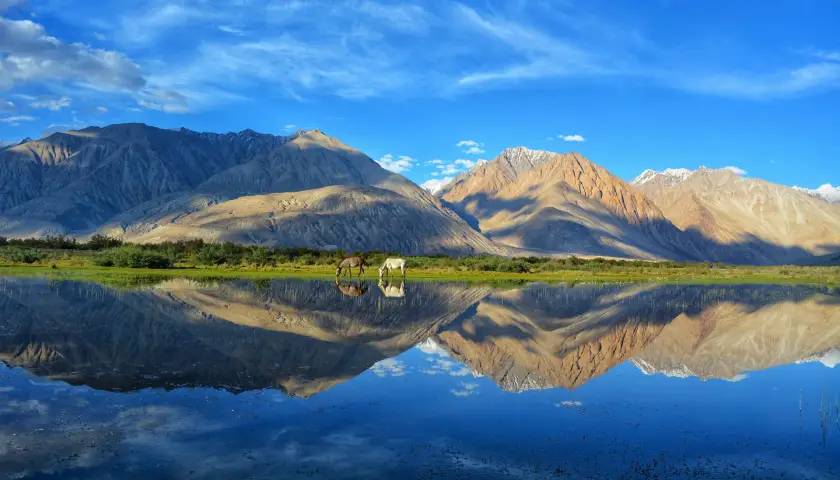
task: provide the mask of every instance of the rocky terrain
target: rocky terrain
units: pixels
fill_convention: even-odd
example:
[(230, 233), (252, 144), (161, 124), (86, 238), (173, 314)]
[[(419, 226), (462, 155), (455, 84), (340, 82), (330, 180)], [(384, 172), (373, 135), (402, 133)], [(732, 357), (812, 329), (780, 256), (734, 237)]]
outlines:
[(276, 387), (291, 395), (308, 397), (360, 374), (382, 359), (393, 357), (432, 335), (441, 325), (450, 322), (488, 292), (487, 288), (432, 284), (410, 285), (410, 296), (382, 304), (378, 296), (370, 295), (347, 301), (332, 283), (288, 280), (256, 283), (247, 281), (203, 284), (185, 280), (168, 281), (151, 288), (121, 292), (97, 284), (5, 279), (0, 282), (0, 316), (11, 320), (0, 325), (0, 360), (8, 364), (23, 367), (41, 376), (106, 390), (125, 391), (151, 387), (208, 386), (236, 391)]
[(836, 308), (837, 296), (817, 293), (798, 299), (790, 299), (767, 305), (755, 306), (738, 303), (735, 299), (715, 304), (699, 312), (681, 314), (668, 324), (650, 344), (634, 358), (633, 362), (646, 373), (682, 377), (712, 378), (737, 380), (749, 372), (804, 361), (818, 361), (829, 367), (836, 365), (840, 346), (840, 309)]
[(811, 256), (827, 255), (840, 250), (840, 205), (796, 189), (752, 178), (746, 178), (729, 169), (713, 169), (701, 168), (694, 171), (682, 169), (659, 172), (647, 170), (633, 182), (636, 188), (653, 201), (670, 221), (683, 230), (696, 232), (716, 243), (719, 250), (736, 252), (749, 263), (799, 263)]
[[(249, 130), (226, 134), (199, 133), (187, 130), (164, 130), (140, 124), (125, 124), (58, 133), (40, 140), (27, 141), (0, 150), (0, 236), (21, 237), (61, 234), (83, 237), (100, 231), (129, 240), (200, 238), (234, 240), (285, 246), (289, 238), (316, 242), (310, 246), (392, 249), (408, 253), (504, 253), (432, 196), (400, 175), (388, 172), (364, 154), (316, 130), (302, 131), (290, 136), (263, 135)], [(221, 223), (217, 215), (237, 212)], [(261, 197), (292, 192), (296, 194), (277, 197)], [(392, 220), (402, 214), (406, 221)]]
[(504, 150), (496, 159), (476, 167), (443, 188), (438, 195), (488, 237), (502, 244), (538, 252), (642, 258), (665, 258), (698, 259), (703, 257), (704, 251), (672, 225), (646, 196), (606, 170), (577, 153), (562, 154), (519, 147)]
[(41, 140), (30, 140), (0, 148), (0, 237), (63, 235), (85, 238), (99, 232), (133, 242), (157, 242), (192, 238), (274, 246), (356, 250), (385, 250), (409, 254), (567, 255), (759, 264), (797, 263), (812, 264), (834, 263), (840, 248), (840, 203), (836, 203), (836, 188), (829, 185), (811, 191), (745, 178), (728, 169), (687, 169), (647, 170), (630, 184), (577, 153), (557, 153), (520, 147), (505, 149), (495, 160), (480, 163), (432, 195), (400, 175), (385, 170), (365, 154), (315, 129), (286, 136), (263, 135), (250, 130), (224, 134), (161, 129), (141, 124), (120, 124), (55, 133)]

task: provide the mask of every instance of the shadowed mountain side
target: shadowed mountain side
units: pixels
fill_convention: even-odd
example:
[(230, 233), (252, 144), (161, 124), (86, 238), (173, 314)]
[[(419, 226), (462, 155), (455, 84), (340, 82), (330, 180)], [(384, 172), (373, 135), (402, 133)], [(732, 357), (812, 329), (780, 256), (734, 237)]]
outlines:
[(208, 207), (187, 213), (185, 207), (172, 208), (166, 216), (154, 218), (154, 223), (141, 222), (121, 230), (105, 229), (106, 233), (120, 234), (129, 241), (154, 243), (189, 238), (199, 238), (210, 242), (229, 241), (240, 243), (317, 248), (339, 248), (352, 251), (379, 250), (397, 251), (406, 254), (434, 253), (467, 254), (504, 252), (483, 236), (470, 229), (455, 214), (432, 203), (417, 202), (390, 191), (372, 187), (350, 186), (330, 186), (317, 189), (294, 192), (246, 196), (213, 205), (208, 201), (200, 201)]
[[(200, 133), (187, 130), (166, 130), (139, 124), (121, 124), (53, 134), (43, 139), (25, 142), (0, 151), (0, 236), (24, 237), (60, 234), (82, 237), (101, 231), (133, 239), (186, 215), (190, 215), (217, 203), (255, 195), (295, 192), (333, 186), (371, 188), (402, 197), (400, 203), (427, 214), (423, 228), (442, 233), (434, 239), (414, 239), (423, 253), (454, 252), (502, 253), (495, 246), (427, 192), (405, 178), (384, 169), (364, 154), (317, 130), (302, 131), (290, 136), (264, 135), (249, 130), (226, 134)], [(234, 237), (241, 241), (258, 241), (273, 244), (281, 243), (265, 236), (251, 240), (246, 232), (209, 231), (206, 225), (199, 236), (206, 238)], [(367, 234), (374, 238), (388, 234), (372, 223)], [(308, 235), (330, 237), (329, 231), (320, 236), (315, 225), (308, 225)], [(368, 240), (369, 249), (383, 250), (391, 248)], [(446, 245), (435, 245), (445, 235)], [(249, 203), (244, 201), (237, 205), (241, 208)], [(258, 215), (242, 213), (243, 218)]]
[[(575, 388), (624, 361), (635, 357), (654, 341), (672, 320), (686, 314), (698, 315), (721, 304), (739, 304), (742, 313), (766, 309), (772, 311), (772, 305), (787, 302), (795, 304), (829, 298), (819, 290), (809, 288), (764, 286), (734, 287), (700, 286), (577, 286), (572, 288), (534, 285), (523, 289), (493, 293), (479, 302), (474, 315), (466, 316), (447, 326), (437, 335), (439, 343), (474, 370), (493, 378), (502, 388), (513, 391), (555, 387)], [(800, 358), (811, 355), (811, 351), (805, 351)]]
[(696, 232), (709, 240), (715, 249), (709, 252), (713, 260), (716, 253), (726, 262), (740, 255), (743, 259), (740, 263), (778, 263), (808, 261), (807, 256), (824, 255), (840, 251), (840, 205), (830, 203), (793, 188), (753, 178), (746, 178), (728, 169), (701, 169), (675, 173), (671, 171), (657, 172), (647, 171), (634, 181), (634, 186), (650, 198), (662, 211), (668, 219), (681, 229)]
[(473, 169), (443, 188), (438, 195), (458, 212), (477, 223), (482, 233), (504, 244), (519, 248), (559, 253), (647, 258), (673, 258), (678, 255), (690, 259), (692, 247), (668, 243), (673, 237), (666, 229), (659, 233), (660, 223), (664, 218), (657, 208), (641, 194), (615, 176), (576, 153), (560, 154), (517, 147), (504, 150), (496, 159)]
[[(155, 288), (121, 293), (95, 284), (33, 280), (3, 280), (0, 285), (0, 314), (7, 319), (0, 332), (0, 358), (7, 364), (24, 367), (37, 375), (107, 390), (124, 391), (150, 387), (209, 386), (237, 391), (274, 387), (296, 396), (310, 396), (358, 375), (378, 361), (398, 354), (423, 340), (487, 293), (486, 289), (452, 285), (420, 284), (408, 286), (417, 294), (403, 299), (386, 299), (373, 293), (352, 300), (342, 296), (333, 284), (289, 281), (224, 283), (215, 287), (182, 280), (167, 282)], [(418, 308), (419, 302), (431, 302), (428, 308)]]
[(634, 358), (634, 363), (647, 373), (658, 373), (678, 377), (693, 376), (701, 378), (737, 379), (744, 373), (806, 360), (822, 362), (834, 367), (836, 360), (831, 363), (821, 358), (840, 348), (840, 312), (837, 295), (819, 293), (798, 301), (785, 301), (762, 307), (751, 309), (735, 302), (717, 304), (697, 314), (682, 314), (664, 328), (656, 339)]

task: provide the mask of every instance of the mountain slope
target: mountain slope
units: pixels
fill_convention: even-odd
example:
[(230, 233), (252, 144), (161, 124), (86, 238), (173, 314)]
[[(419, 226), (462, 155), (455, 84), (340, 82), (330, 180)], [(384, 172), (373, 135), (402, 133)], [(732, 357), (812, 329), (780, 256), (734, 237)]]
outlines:
[(675, 225), (685, 230), (694, 230), (725, 248), (742, 250), (744, 255), (751, 255), (754, 263), (798, 262), (811, 255), (824, 255), (840, 250), (840, 206), (791, 188), (757, 179), (743, 177), (728, 169), (710, 169), (702, 168), (687, 174), (675, 175), (669, 172), (646, 171), (634, 181), (635, 186), (652, 200)]
[(577, 153), (561, 154), (518, 147), (504, 150), (495, 160), (479, 166), (443, 188), (437, 195), (470, 220), (486, 235), (499, 242), (515, 247), (545, 252), (644, 258), (698, 258), (701, 254), (697, 246), (680, 236), (680, 232), (668, 222), (657, 207), (643, 195), (617, 177)]
[(747, 372), (803, 361), (821, 361), (828, 366), (834, 365), (840, 338), (840, 311), (835, 307), (837, 297), (817, 293), (810, 296), (758, 307), (726, 302), (715, 305), (700, 312), (681, 314), (663, 329), (657, 338), (652, 342), (633, 360), (645, 373), (661, 373), (671, 376), (695, 376), (701, 378), (737, 379)]
[[(344, 188), (371, 187), (381, 195), (424, 219), (424, 231), (449, 233), (444, 246), (435, 242), (442, 239), (423, 238), (407, 224), (394, 233), (417, 248), (405, 253), (498, 253), (502, 252), (441, 204), (438, 200), (402, 176), (386, 171), (366, 155), (314, 129), (289, 136), (264, 135), (248, 130), (229, 134), (200, 133), (184, 129), (166, 130), (139, 124), (123, 124), (54, 134), (41, 140), (30, 141), (0, 150), (0, 235), (22, 237), (50, 234), (89, 235), (100, 230), (128, 238), (154, 237), (149, 230), (164, 229), (157, 237), (166, 238), (165, 231), (177, 229), (180, 237), (229, 238), (278, 245), (296, 232), (283, 232), (284, 224), (259, 234), (232, 231), (238, 228), (253, 228), (260, 223), (257, 214), (240, 211), (251, 220), (240, 225), (230, 221), (223, 225), (202, 224), (200, 234), (193, 235), (186, 224), (170, 227), (173, 220), (240, 197), (317, 189), (325, 187)], [(347, 248), (361, 243), (345, 241), (345, 228), (314, 233), (324, 244)], [(365, 212), (343, 211), (343, 222), (350, 223)], [(385, 237), (379, 225), (368, 223), (371, 238)], [(380, 244), (368, 240), (369, 248), (385, 249), (396, 243)], [(258, 212), (268, 218), (271, 208)], [(242, 209), (248, 202), (242, 201), (236, 207)], [(317, 208), (305, 212), (317, 216)]]

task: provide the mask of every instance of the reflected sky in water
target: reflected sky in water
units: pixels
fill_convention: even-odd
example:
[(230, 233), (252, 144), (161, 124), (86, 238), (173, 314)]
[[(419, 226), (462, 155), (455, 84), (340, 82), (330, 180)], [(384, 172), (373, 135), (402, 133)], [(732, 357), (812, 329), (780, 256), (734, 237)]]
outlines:
[(172, 280), (141, 288), (119, 289), (92, 283), (0, 278), (0, 476), (17, 478), (394, 478), (732, 478), (780, 476), (823, 479), (840, 477), (840, 319), (840, 292), (824, 288), (795, 286), (557, 285), (492, 286), (476, 284), (409, 282), (345, 282), (291, 280), (207, 282)]

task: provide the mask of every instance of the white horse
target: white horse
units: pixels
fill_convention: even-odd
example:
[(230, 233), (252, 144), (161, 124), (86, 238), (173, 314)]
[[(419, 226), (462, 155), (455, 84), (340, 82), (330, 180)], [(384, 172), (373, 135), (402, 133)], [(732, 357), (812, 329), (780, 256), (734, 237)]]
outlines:
[(401, 258), (387, 258), (383, 264), (379, 269), (379, 276), (380, 278), (387, 273), (389, 277), (392, 270), (400, 270), (403, 277), (405, 277), (406, 271), (406, 261)]
[(405, 296), (405, 292), (404, 281), (399, 281), (399, 284), (392, 283), (389, 279), (387, 283), (380, 278), (378, 285), (383, 294), (387, 298), (402, 298)]

